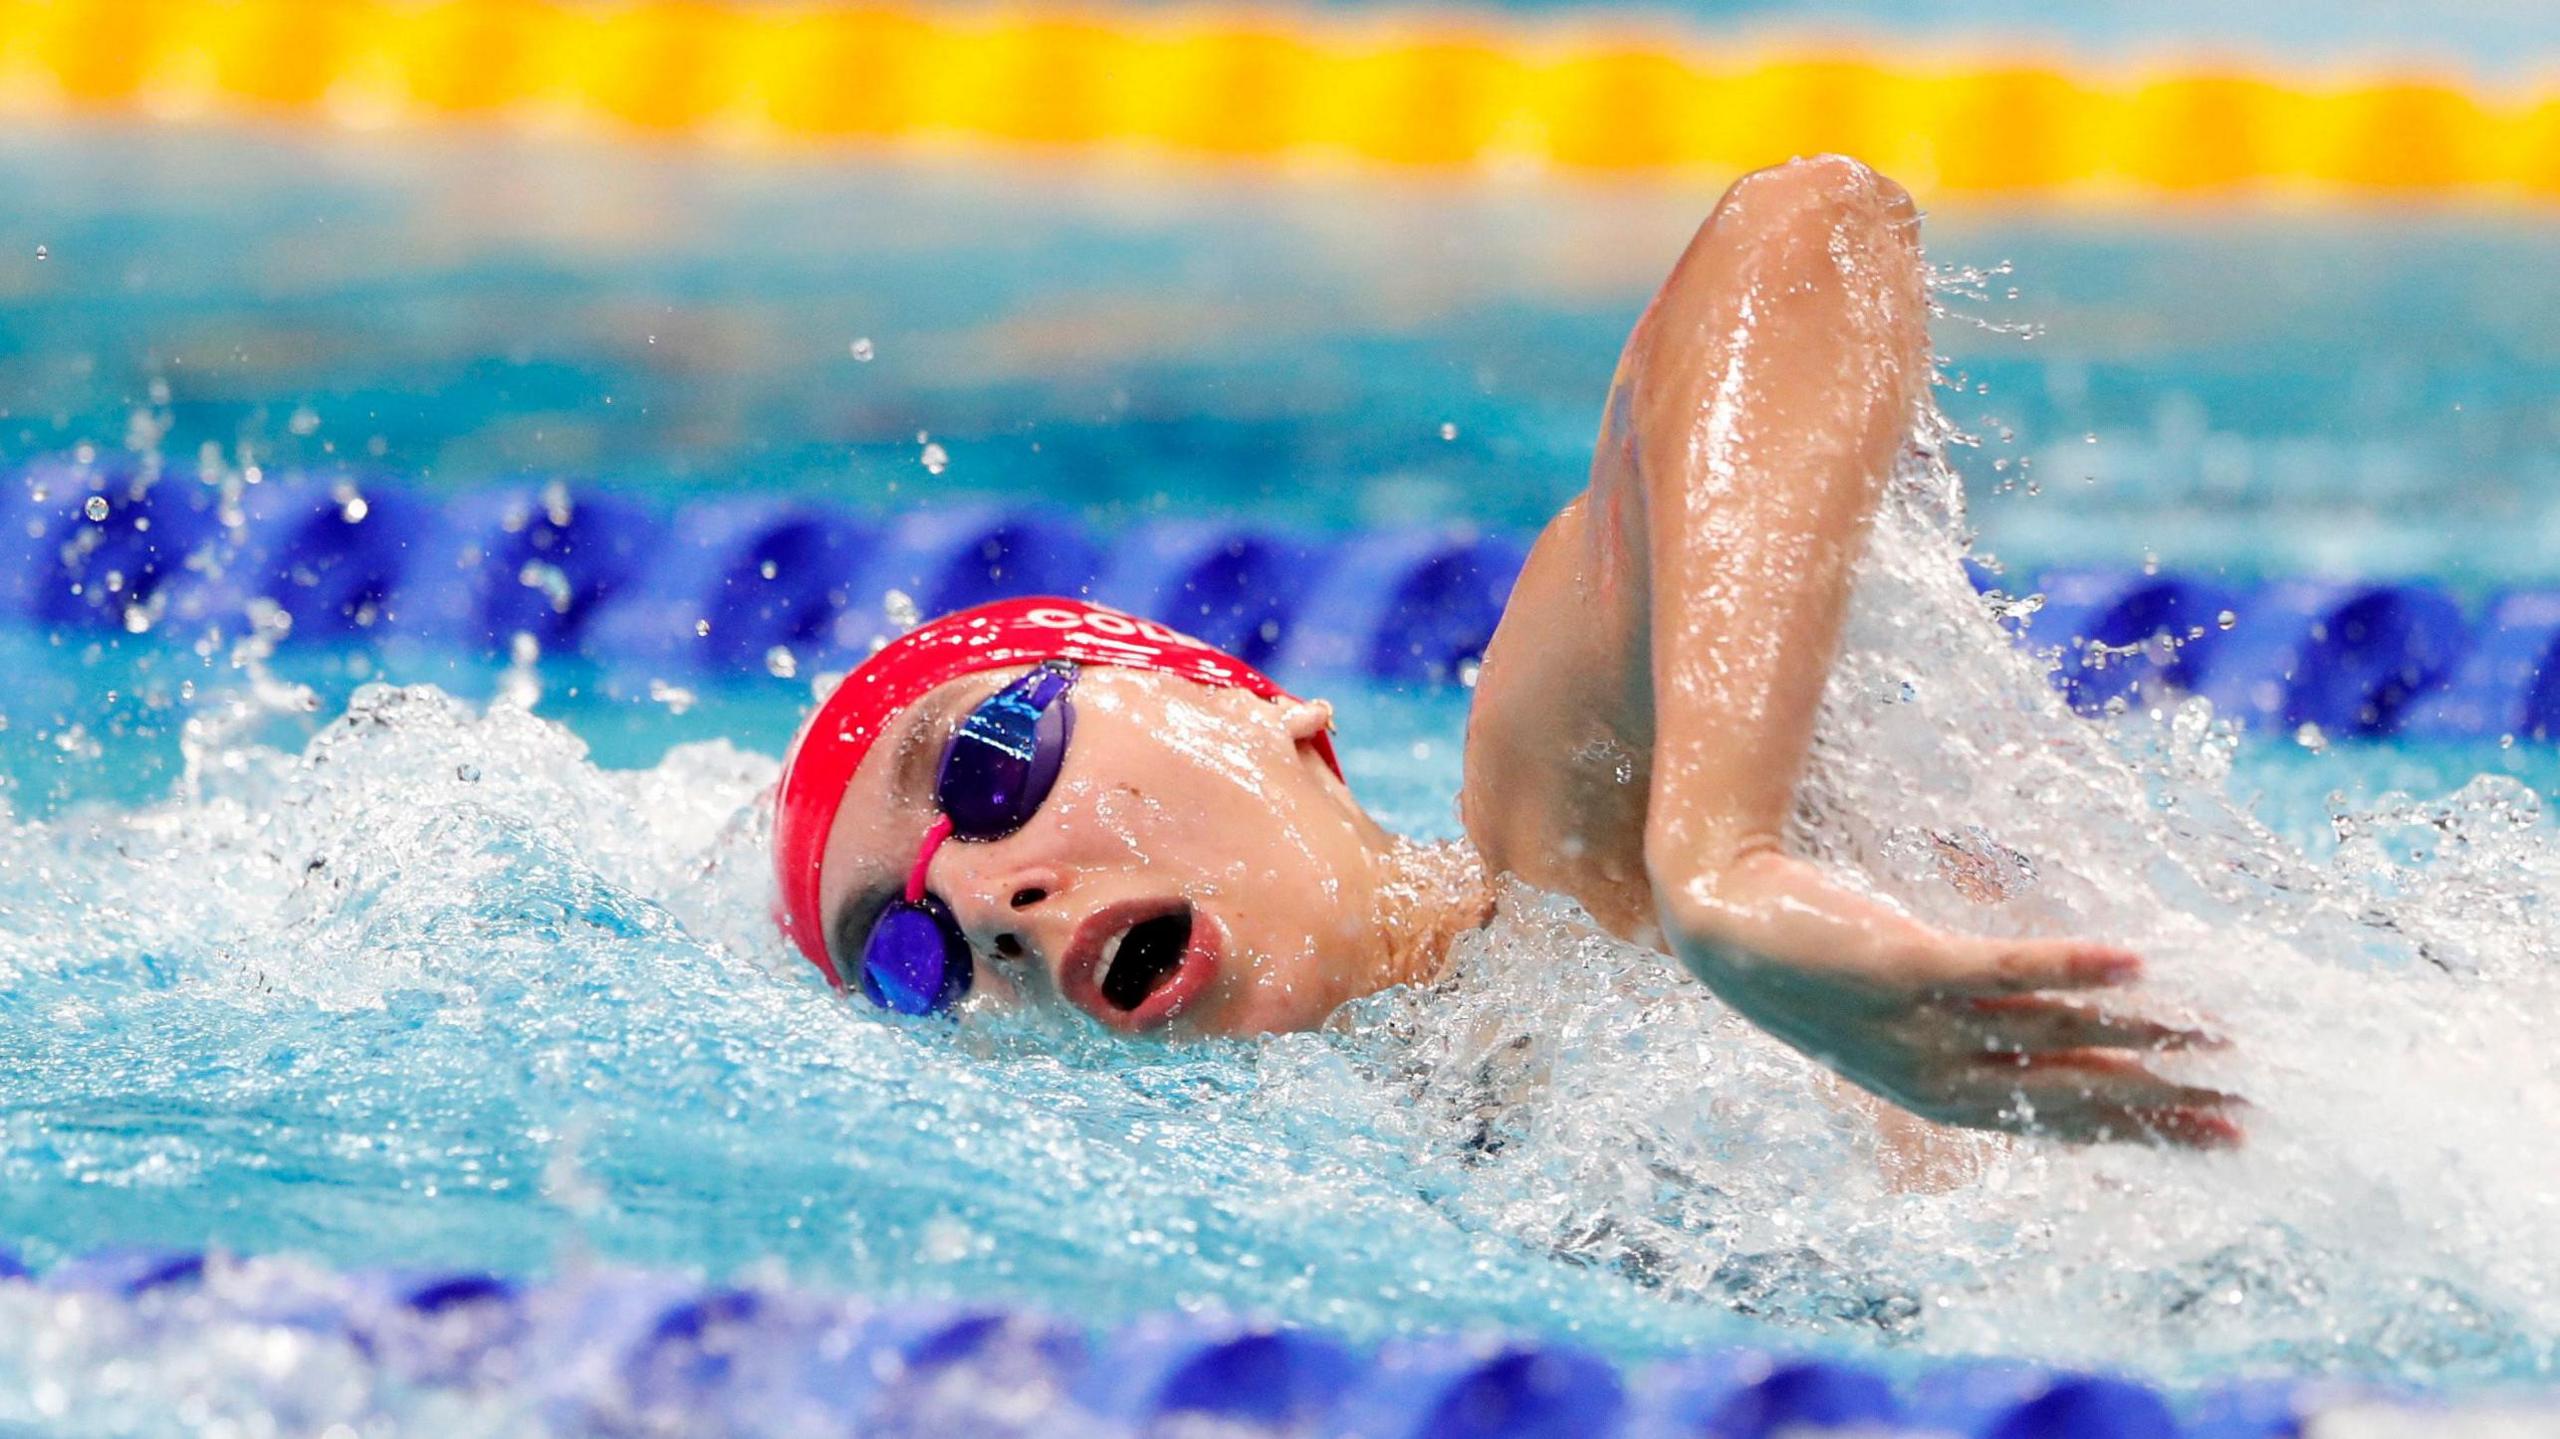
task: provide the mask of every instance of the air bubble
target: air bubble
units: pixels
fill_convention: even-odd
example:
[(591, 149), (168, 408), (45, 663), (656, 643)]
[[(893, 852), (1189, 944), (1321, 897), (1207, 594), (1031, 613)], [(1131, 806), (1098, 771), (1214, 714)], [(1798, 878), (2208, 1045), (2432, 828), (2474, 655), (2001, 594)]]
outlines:
[(947, 451), (938, 442), (928, 442), (923, 445), (920, 455), (920, 462), (929, 473), (940, 476), (947, 469), (949, 462)]
[(874, 344), (868, 337), (854, 338), (849, 347), (849, 352), (852, 359), (858, 362), (867, 363), (874, 359), (876, 352)]
[(85, 502), (83, 509), (87, 518), (95, 523), (107, 520), (110, 510), (109, 502), (102, 496), (93, 495)]
[(797, 661), (793, 651), (788, 646), (776, 645), (766, 651), (764, 662), (767, 672), (774, 677), (787, 679), (797, 675)]

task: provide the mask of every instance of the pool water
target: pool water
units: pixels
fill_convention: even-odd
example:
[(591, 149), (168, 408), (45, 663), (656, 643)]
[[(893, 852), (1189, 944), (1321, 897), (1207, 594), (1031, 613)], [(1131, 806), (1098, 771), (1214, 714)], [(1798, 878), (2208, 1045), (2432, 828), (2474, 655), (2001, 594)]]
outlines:
[[(589, 672), (289, 653), (246, 669), (140, 638), (0, 636), (0, 1037), (17, 1063), (0, 1102), (0, 1229), (39, 1262), (114, 1241), (533, 1271), (604, 1259), (893, 1295), (1005, 1296), (1101, 1322), (1164, 1306), (1223, 1303), (1351, 1333), (1509, 1325), (1632, 1359), (1692, 1344), (1778, 1342), (1905, 1363), (1943, 1352), (2014, 1355), (2192, 1381), (2237, 1370), (2360, 1373), (2464, 1389), (2551, 1376), (2560, 1346), (2546, 1159), (2560, 1098), (2548, 908), (2560, 870), (2540, 809), (2560, 762), (2535, 746), (2344, 748), (2233, 740), (2194, 706), (2072, 719), (1965, 584), (1949, 473), (1915, 465), (1877, 531), (1796, 839), (1923, 915), (1992, 932), (2099, 932), (2152, 957), (2151, 1003), (2209, 1013), (2237, 1044), (2189, 1063), (2253, 1098), (2252, 1145), (2234, 1157), (1984, 1145), (1968, 1182), (1938, 1193), (1886, 1184), (1872, 1134), (1798, 1057), (1744, 1027), (1663, 960), (1602, 938), (1559, 905), (1516, 894), (1441, 986), (1374, 997), (1320, 1033), (1171, 1049), (1124, 1045), (1061, 1016), (900, 1025), (832, 999), (772, 933), (760, 800), (807, 686), (639, 687)], [(1613, 346), (1700, 198), (1524, 185), (1379, 188), (744, 166), (670, 156), (591, 170), (455, 146), (392, 152), (96, 131), (6, 141), (0, 162), (29, 211), (11, 218), (0, 348), (13, 459), (85, 443), (193, 466), (342, 467), (461, 489), (569, 470), (650, 496), (794, 486), (879, 508), (1041, 489), (1095, 520), (1184, 508), (1336, 530), (1405, 519), (1525, 526), (1575, 485)], [(2506, 284), (2548, 241), (2490, 220), (1944, 217), (1942, 248), (2019, 265), (1970, 307), (2052, 326), (2032, 342), (1948, 323), (1951, 412), (1992, 408), (2019, 438), (1959, 451), (1989, 541), (2019, 560), (2443, 570), (2474, 584), (2538, 574), (2552, 330)], [(1451, 836), (1464, 693), (1341, 692), (1351, 783), (1394, 827)], [(0, 1332), (0, 1372), (38, 1373), (68, 1344), (58, 1317)]]
[[(152, 446), (183, 476), (207, 463), (391, 478), (452, 489), (581, 477), (656, 496), (785, 489), (881, 512), (987, 496), (1049, 496), (1099, 526), (1157, 513), (1235, 513), (1322, 530), (1452, 521), (1531, 529), (1582, 484), (1599, 402), (1626, 329), (1713, 197), (1684, 186), (1311, 175), (989, 161), (965, 167), (465, 138), (362, 139), (107, 128), (0, 134), (0, 179), (18, 199), (0, 222), (0, 460)], [(1947, 414), (1977, 437), (1972, 518), (1988, 549), (2027, 566), (2161, 562), (2191, 569), (2424, 575), (2465, 584), (2539, 580), (2559, 530), (2560, 298), (2526, 280), (2560, 262), (2560, 244), (2532, 212), (2184, 209), (1949, 210), (1929, 217), (1931, 253), (1950, 274), (2011, 268), (1946, 289)]]

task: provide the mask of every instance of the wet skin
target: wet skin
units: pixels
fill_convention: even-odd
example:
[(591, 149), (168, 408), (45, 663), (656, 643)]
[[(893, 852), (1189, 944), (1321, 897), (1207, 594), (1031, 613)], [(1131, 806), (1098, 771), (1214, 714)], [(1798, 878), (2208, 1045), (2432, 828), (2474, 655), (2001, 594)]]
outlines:
[[(1427, 974), (1438, 957), (1429, 910), (1445, 905), (1400, 883), (1414, 847), (1397, 842), (1359, 807), (1310, 742), (1331, 722), (1322, 702), (1276, 703), (1143, 671), (1086, 667), (1072, 692), (1077, 721), (1055, 788), (1025, 828), (992, 843), (949, 842), (934, 855), (927, 881), (971, 942), (977, 968), (972, 1005), (1064, 1000), (1118, 1031), (1175, 1035), (1263, 1033), (1313, 1027), (1348, 999)], [(1022, 671), (976, 674), (940, 687), (905, 713), (862, 763), (831, 830), (820, 890), (833, 950), (849, 975), (872, 913), (903, 883), (932, 817), (933, 772), (960, 717)]]
[[(1746, 176), (1703, 226), (1631, 334), (1612, 387), (1590, 486), (1552, 522), (1533, 551), (1485, 661), (1471, 712), (1461, 810), (1480, 861), (1399, 841), (1371, 821), (1308, 744), (1329, 718), (1320, 704), (1269, 702), (1147, 673), (1087, 669), (1075, 692), (1080, 721), (1055, 793), (1023, 831), (992, 843), (946, 845), (929, 876), (975, 947), (983, 1004), (1060, 997), (1116, 1029), (1167, 1034), (1268, 1032), (1314, 1026), (1347, 999), (1435, 973), (1453, 936), (1490, 913), (1489, 871), (1574, 897), (1612, 932), (1671, 954), (1738, 1011), (1865, 1090), (1926, 1119), (1970, 1128), (2209, 1146), (2238, 1142), (2237, 1100), (2160, 1076), (2147, 1056), (2208, 1040), (2106, 998), (2141, 973), (2137, 957), (2093, 939), (1991, 940), (1936, 929), (1841, 884), (1782, 845), (1866, 526), (1928, 386), (1926, 306), (1916, 213), (1900, 188), (1854, 162), (1827, 156)], [(1011, 676), (990, 673), (936, 690), (864, 761), (831, 832), (821, 887), (838, 961), (850, 972), (869, 913), (903, 878), (929, 821), (933, 761), (962, 713)]]

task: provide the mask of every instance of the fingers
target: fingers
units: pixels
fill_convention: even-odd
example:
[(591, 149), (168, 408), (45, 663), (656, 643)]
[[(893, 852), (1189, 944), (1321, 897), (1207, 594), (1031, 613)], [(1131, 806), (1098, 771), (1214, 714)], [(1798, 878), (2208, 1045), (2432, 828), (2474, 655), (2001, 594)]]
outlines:
[(2237, 1148), (2245, 1141), (2245, 1131), (2235, 1118), (2222, 1109), (2177, 1109), (2161, 1110), (2138, 1109), (2126, 1111), (2125, 1117), (2152, 1141), (2170, 1146), (2203, 1150)]
[(2110, 1011), (2091, 1004), (2023, 995), (1969, 1000), (1953, 1008), (1963, 1033), (1991, 1053), (2013, 1055), (2084, 1049), (2128, 1049), (2162, 1051), (2223, 1047), (2225, 1041), (2206, 1030)]
[(2167, 1079), (2122, 1056), (2092, 1050), (2016, 1057), (1987, 1057), (1976, 1064), (1980, 1077), (2009, 1091), (2001, 1128), (2077, 1142), (2144, 1141), (2191, 1148), (2230, 1148), (2246, 1137), (2237, 1115), (2248, 1106), (2242, 1096)]
[(2060, 989), (2083, 989), (2119, 986), (2137, 979), (2142, 971), (2142, 959), (2124, 948), (2070, 939), (1977, 941), (1951, 963), (1935, 966), (1926, 988), (1934, 998), (1991, 997)]

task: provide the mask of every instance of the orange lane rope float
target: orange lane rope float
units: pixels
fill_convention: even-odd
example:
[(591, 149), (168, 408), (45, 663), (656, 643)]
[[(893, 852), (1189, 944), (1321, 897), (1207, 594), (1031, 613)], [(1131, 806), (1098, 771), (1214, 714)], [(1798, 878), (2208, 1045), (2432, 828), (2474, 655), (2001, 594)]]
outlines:
[(609, 130), (765, 145), (992, 144), (1320, 164), (1726, 174), (1815, 150), (1854, 152), (1933, 194), (2093, 197), (2232, 193), (2560, 197), (2560, 92), (2492, 93), (2445, 75), (2259, 73), (2241, 65), (2097, 65), (2010, 56), (1913, 55), (1907, 47), (1739, 43), (1606, 17), (1166, 10), (948, 9), (896, 4), (721, 4), (692, 0), (0, 0), (0, 113), (292, 119), (366, 128), (444, 119)]

